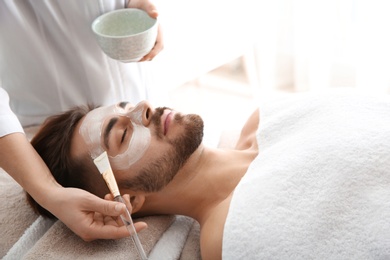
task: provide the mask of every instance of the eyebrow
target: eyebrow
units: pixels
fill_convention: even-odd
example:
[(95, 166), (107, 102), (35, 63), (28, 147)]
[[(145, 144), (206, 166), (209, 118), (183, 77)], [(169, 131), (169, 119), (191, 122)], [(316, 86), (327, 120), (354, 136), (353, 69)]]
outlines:
[(118, 106), (124, 109), (129, 102), (120, 102)]
[(108, 150), (109, 147), (108, 138), (112, 129), (117, 122), (118, 121), (118, 117), (113, 117), (115, 118), (111, 118), (104, 131), (103, 139), (104, 143), (104, 144)]

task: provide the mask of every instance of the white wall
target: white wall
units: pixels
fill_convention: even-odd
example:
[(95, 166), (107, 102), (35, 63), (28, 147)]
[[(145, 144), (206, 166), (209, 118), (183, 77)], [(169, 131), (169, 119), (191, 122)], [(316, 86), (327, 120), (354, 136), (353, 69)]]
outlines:
[(254, 16), (254, 6), (257, 1), (247, 0), (238, 1), (226, 0), (200, 0), (196, 1), (174, 0), (166, 0), (162, 1), (154, 1), (159, 11), (159, 21), (163, 29), (165, 48), (153, 61), (154, 79), (161, 88), (165, 88), (171, 90), (180, 85), (196, 78), (252, 50), (253, 43), (252, 34), (255, 23), (253, 22)]

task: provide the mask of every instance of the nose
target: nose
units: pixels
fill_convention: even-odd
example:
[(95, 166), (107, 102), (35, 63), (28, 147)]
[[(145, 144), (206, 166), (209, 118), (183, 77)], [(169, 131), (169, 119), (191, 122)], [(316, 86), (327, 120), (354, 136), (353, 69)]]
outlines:
[(154, 109), (150, 104), (149, 102), (145, 101), (141, 101), (134, 107), (129, 109), (129, 110), (127, 114), (130, 119), (135, 123), (145, 125), (143, 126), (148, 126), (150, 123), (153, 112), (154, 114)]
[(154, 113), (154, 109), (149, 102), (145, 101), (141, 101), (139, 104), (143, 107), (142, 118), (142, 123), (144, 126), (148, 126), (149, 125), (151, 121), (152, 115)]

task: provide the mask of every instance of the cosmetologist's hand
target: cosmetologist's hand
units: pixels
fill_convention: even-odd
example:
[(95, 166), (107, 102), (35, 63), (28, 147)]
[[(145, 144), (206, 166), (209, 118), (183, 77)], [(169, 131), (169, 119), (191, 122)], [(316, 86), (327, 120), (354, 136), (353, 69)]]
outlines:
[[(130, 0), (128, 6), (126, 7), (131, 8), (136, 8), (141, 9), (148, 13), (152, 18), (157, 18), (158, 16), (158, 12), (155, 6), (151, 1), (147, 0)], [(155, 45), (149, 53), (143, 57), (140, 61), (150, 61), (159, 53), (160, 53), (163, 48), (163, 38), (161, 26), (162, 25), (158, 24), (158, 30), (157, 37)]]
[[(60, 188), (55, 196), (60, 199), (48, 209), (68, 227), (85, 241), (91, 241), (97, 239), (117, 239), (129, 236), (129, 233), (125, 226), (120, 224), (116, 221), (118, 216), (125, 212), (125, 206), (123, 203), (112, 201), (102, 199), (90, 193), (80, 189), (74, 188)], [(148, 226), (143, 222), (139, 222), (134, 224), (137, 231), (137, 233)]]
[[(122, 197), (126, 205), (126, 206), (130, 213), (131, 215), (133, 212), (133, 207), (130, 200), (130, 195), (128, 194), (123, 194)], [(147, 225), (145, 222), (134, 222), (134, 226), (135, 226), (137, 232), (138, 232), (148, 226)], [(113, 195), (111, 194), (106, 194), (105, 197), (106, 200), (114, 200)], [(120, 227), (121, 226), (123, 225), (121, 218), (116, 218), (116, 221)]]

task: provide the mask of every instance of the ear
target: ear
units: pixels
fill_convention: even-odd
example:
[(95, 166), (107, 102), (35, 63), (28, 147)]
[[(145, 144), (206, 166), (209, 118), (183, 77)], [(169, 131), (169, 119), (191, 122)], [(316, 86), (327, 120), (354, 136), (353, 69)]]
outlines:
[(145, 196), (141, 194), (137, 194), (130, 197), (130, 201), (132, 206), (132, 213), (135, 213), (139, 211), (142, 207), (145, 201)]

